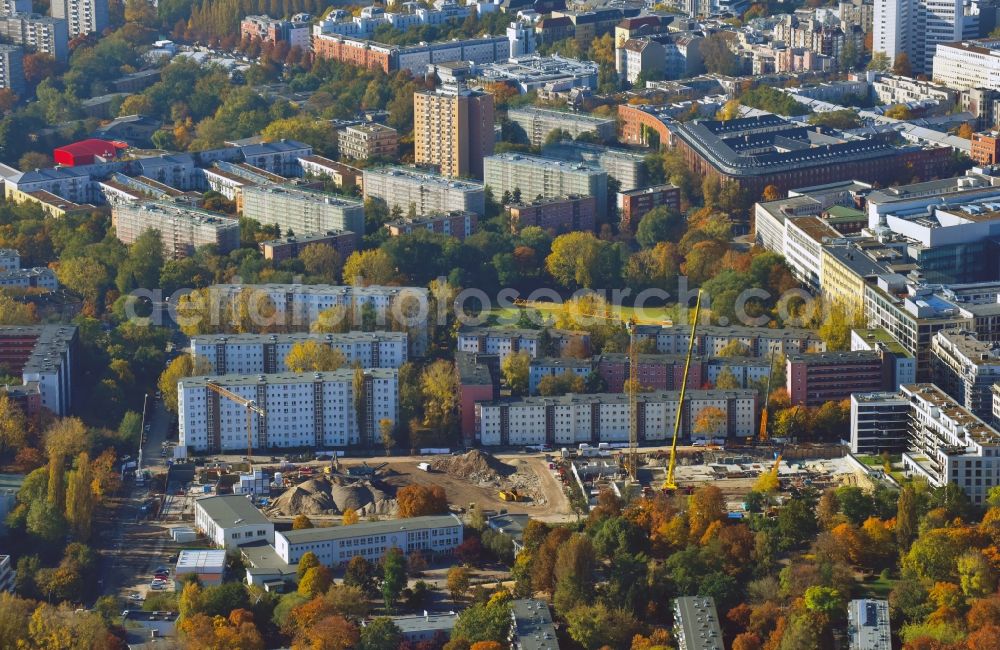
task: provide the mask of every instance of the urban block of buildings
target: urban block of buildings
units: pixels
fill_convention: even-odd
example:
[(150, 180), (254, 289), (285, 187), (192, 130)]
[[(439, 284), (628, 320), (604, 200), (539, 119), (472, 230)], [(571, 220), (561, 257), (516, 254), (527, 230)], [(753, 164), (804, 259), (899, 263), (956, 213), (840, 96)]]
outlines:
[(979, 341), (974, 333), (956, 329), (945, 329), (937, 332), (932, 339), (930, 349), (931, 378), (934, 383), (962, 406), (986, 421), (992, 421), (993, 404), (992, 386), (1000, 380), (1000, 347), (995, 343)]
[[(531, 397), (476, 403), (476, 441), (483, 446), (566, 445), (629, 442), (630, 403), (626, 394), (596, 394), (570, 394), (558, 397)], [(683, 405), (679, 404), (679, 391), (640, 393), (635, 396), (639, 423), (637, 431), (639, 443), (667, 441), (679, 407), (682, 411), (680, 438), (687, 440), (698, 438), (746, 438), (754, 435), (756, 429), (757, 395), (756, 390), (687, 390)], [(717, 408), (727, 414), (726, 423), (716, 431), (695, 432), (692, 426), (700, 413), (706, 408)]]
[(9, 374), (22, 376), (22, 387), (6, 387), (9, 395), (14, 388), (14, 399), (21, 404), (28, 415), (36, 414), (39, 408), (44, 408), (58, 416), (69, 416), (73, 400), (73, 388), (75, 380), (78, 342), (77, 327), (68, 325), (37, 325), (33, 326), (0, 326), (0, 364)]
[(849, 352), (793, 353), (786, 355), (786, 387), (792, 404), (817, 407), (827, 402), (837, 402), (848, 399), (853, 392), (874, 392), (892, 389), (891, 367), (884, 361), (882, 354), (872, 351), (854, 351)]
[(414, 159), (417, 165), (433, 166), (445, 177), (468, 177), (483, 178), (483, 158), (492, 154), (494, 143), (494, 102), (491, 94), (466, 88), (460, 85), (444, 85), (433, 91), (414, 92)]
[(412, 233), (421, 230), (425, 230), (450, 236), (463, 240), (471, 235), (476, 231), (478, 220), (476, 213), (461, 211), (455, 211), (445, 214), (435, 214), (410, 218), (405, 217), (385, 223), (385, 225), (390, 235), (394, 237)]
[(346, 260), (356, 249), (358, 237), (355, 232), (344, 230), (328, 230), (326, 231), (287, 236), (279, 239), (266, 241), (259, 244), (260, 249), (266, 259), (278, 262), (299, 257), (308, 246), (315, 244), (330, 246), (337, 252), (341, 260)]
[(221, 255), (239, 248), (240, 228), (238, 220), (212, 212), (175, 203), (146, 201), (142, 202), (124, 202), (114, 205), (112, 212), (112, 225), (119, 240), (126, 244), (132, 244), (145, 232), (155, 230), (159, 232), (165, 256), (173, 259), (190, 256), (197, 247), (208, 245), (215, 246)]
[(560, 234), (576, 231), (592, 231), (596, 229), (597, 217), (596, 198), (592, 196), (575, 196), (537, 199), (525, 202), (512, 203), (505, 206), (510, 216), (511, 227), (515, 232), (527, 227), (534, 226)]
[(217, 547), (231, 551), (246, 543), (258, 540), (263, 540), (270, 544), (274, 543), (275, 526), (254, 505), (252, 500), (242, 495), (217, 495), (196, 499), (194, 503), (194, 522), (196, 530), (206, 537)]
[(377, 158), (391, 160), (397, 157), (399, 145), (399, 136), (396, 130), (388, 126), (375, 122), (349, 126), (338, 131), (337, 144), (339, 154), (343, 157), (358, 160), (368, 160)]
[(547, 345), (560, 353), (572, 342), (577, 342), (584, 354), (589, 355), (590, 345), (589, 334), (585, 332), (553, 329), (543, 330), (490, 327), (465, 327), (458, 332), (457, 347), (458, 351), (499, 356), (501, 361), (511, 354), (524, 352), (532, 358), (545, 355)]
[(678, 598), (673, 601), (674, 625), (674, 635), (678, 642), (678, 647), (682, 650), (724, 650), (721, 629), (714, 599), (710, 597), (687, 596)]
[(508, 119), (516, 124), (522, 129), (529, 144), (536, 146), (542, 146), (553, 131), (559, 130), (566, 133), (574, 139), (583, 134), (592, 134), (598, 141), (614, 141), (616, 134), (616, 127), (614, 119), (596, 117), (585, 114), (574, 113), (530, 106), (508, 110)]
[(298, 447), (342, 449), (352, 446), (370, 447), (378, 438), (379, 422), (389, 420), (394, 427), (398, 419), (398, 373), (390, 369), (369, 369), (364, 371), (364, 412), (359, 414), (355, 406), (355, 391), (353, 370), (310, 373), (280, 373), (256, 375), (224, 375), (187, 378), (178, 383), (179, 445), (193, 451), (213, 453), (245, 449), (248, 441), (246, 412), (242, 405), (229, 401), (208, 388), (209, 383), (220, 386), (258, 404), (267, 414), (253, 417), (252, 440), (255, 449)]
[(492, 188), (495, 196), (518, 190), (523, 198), (555, 198), (567, 195), (588, 195), (594, 197), (597, 217), (602, 219), (606, 217), (608, 208), (607, 193), (608, 173), (580, 164), (571, 164), (552, 159), (515, 153), (502, 153), (484, 159), (484, 184)]
[(314, 55), (320, 59), (330, 59), (351, 65), (391, 73), (401, 70), (408, 70), (413, 73), (422, 73), (429, 65), (457, 61), (469, 61), (479, 64), (487, 64), (507, 60), (511, 53), (511, 42), (507, 36), (485, 36), (456, 41), (446, 41), (405, 46), (398, 46), (333, 34), (318, 34), (314, 32), (312, 44)]
[(290, 48), (298, 47), (303, 52), (311, 52), (311, 17), (307, 14), (298, 14), (289, 20), (272, 18), (266, 15), (253, 15), (245, 17), (240, 23), (241, 38), (259, 41), (263, 43), (274, 43), (287, 42)]
[(620, 225), (622, 229), (635, 232), (642, 217), (655, 208), (663, 206), (669, 210), (679, 213), (680, 209), (680, 189), (673, 185), (665, 184), (633, 190), (618, 192), (616, 198), (620, 216)]
[(1000, 462), (1000, 433), (933, 384), (919, 383), (901, 386), (899, 393), (855, 393), (851, 399), (851, 450), (855, 453), (902, 453), (902, 460), (907, 473), (926, 479), (932, 487), (942, 487), (950, 481), (962, 488), (974, 505), (984, 503), (990, 489), (995, 486), (997, 466)]
[(285, 360), (294, 345), (311, 341), (319, 343), (343, 353), (346, 362), (344, 367), (383, 368), (397, 369), (408, 360), (407, 337), (406, 332), (389, 332), (385, 331), (367, 332), (354, 331), (345, 333), (222, 334), (194, 336), (191, 340), (191, 354), (200, 359), (210, 368), (206, 374), (221, 374), (254, 375), (290, 372)]
[(484, 186), (480, 183), (465, 180), (449, 179), (439, 175), (403, 167), (365, 168), (363, 177), (364, 197), (382, 200), (390, 209), (398, 207), (405, 214), (413, 207), (417, 215), (463, 211), (473, 212), (479, 215), (485, 215), (485, 199)]
[(856, 599), (849, 602), (848, 607), (848, 637), (850, 650), (891, 650), (892, 647), (888, 600)]
[(354, 232), (359, 240), (364, 232), (364, 210), (362, 202), (327, 193), (286, 184), (282, 185), (261, 186), (249, 185), (242, 189), (242, 212), (244, 217), (253, 219), (264, 225), (276, 225), (285, 233), (306, 234), (334, 230)]

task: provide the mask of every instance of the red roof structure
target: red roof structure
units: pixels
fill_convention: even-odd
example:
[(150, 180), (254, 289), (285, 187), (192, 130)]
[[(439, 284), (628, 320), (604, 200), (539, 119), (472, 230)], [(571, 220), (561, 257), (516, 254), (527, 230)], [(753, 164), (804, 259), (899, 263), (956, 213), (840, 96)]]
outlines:
[(128, 146), (124, 143), (92, 138), (56, 148), (53, 152), (53, 157), (56, 164), (67, 166), (75, 166), (92, 164), (101, 160), (113, 160)]

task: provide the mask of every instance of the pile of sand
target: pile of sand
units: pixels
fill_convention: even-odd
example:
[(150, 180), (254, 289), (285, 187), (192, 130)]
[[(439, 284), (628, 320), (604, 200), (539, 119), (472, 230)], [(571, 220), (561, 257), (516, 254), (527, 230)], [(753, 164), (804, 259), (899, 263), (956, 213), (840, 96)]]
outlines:
[(443, 472), (451, 476), (481, 485), (494, 485), (499, 486), (509, 477), (517, 471), (515, 467), (505, 464), (489, 454), (478, 450), (472, 450), (463, 455), (457, 456), (436, 458), (431, 463), (431, 468), (435, 471)]
[(359, 515), (366, 516), (371, 514), (390, 515), (396, 511), (396, 502), (394, 497), (366, 481), (345, 482), (339, 479), (332, 480), (325, 476), (308, 480), (287, 490), (273, 502), (267, 512), (273, 516), (293, 517), (300, 514), (311, 515), (338, 515), (349, 509), (354, 509)]

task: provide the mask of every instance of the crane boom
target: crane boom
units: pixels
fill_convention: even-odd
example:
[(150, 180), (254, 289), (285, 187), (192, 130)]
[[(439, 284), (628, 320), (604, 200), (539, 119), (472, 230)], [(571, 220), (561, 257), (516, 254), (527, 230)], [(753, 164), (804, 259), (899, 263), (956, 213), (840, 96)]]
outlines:
[(247, 399), (213, 382), (206, 382), (206, 387), (212, 391), (238, 404), (246, 409), (247, 417), (247, 461), (252, 474), (252, 422), (253, 414), (255, 413), (262, 417), (266, 417), (266, 411), (256, 403), (256, 401)]
[(670, 490), (675, 490), (676, 486), (674, 478), (676, 463), (676, 453), (685, 396), (691, 360), (700, 310), (702, 292), (699, 288), (697, 296), (694, 315), (692, 323), (682, 379), (681, 388), (676, 415), (666, 480), (663, 488)]
[(769, 414), (768, 409), (773, 373), (775, 349), (771, 351), (769, 363), (770, 363), (767, 385), (766, 386), (766, 393), (764, 397), (764, 404), (761, 415), (760, 427), (758, 437), (759, 442), (765, 442), (768, 438), (768, 420)]

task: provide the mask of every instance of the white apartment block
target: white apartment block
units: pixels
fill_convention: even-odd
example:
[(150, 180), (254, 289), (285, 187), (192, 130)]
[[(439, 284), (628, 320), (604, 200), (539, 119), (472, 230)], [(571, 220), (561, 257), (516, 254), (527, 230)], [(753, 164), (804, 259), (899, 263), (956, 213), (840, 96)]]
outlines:
[(872, 90), (881, 104), (895, 104), (934, 100), (946, 106), (951, 106), (955, 104), (958, 98), (958, 91), (932, 82), (917, 80), (906, 77), (886, 74), (881, 76), (871, 84)]
[(41, 289), (45, 291), (54, 291), (58, 289), (59, 284), (55, 274), (51, 269), (44, 267), (27, 268), (8, 271), (0, 271), (0, 287), (20, 289)]
[(380, 368), (398, 369), (408, 358), (406, 333), (381, 331), (371, 332), (355, 331), (341, 334), (295, 333), (268, 334), (207, 335), (191, 338), (191, 354), (205, 360), (209, 365), (211, 374), (231, 374), (250, 375), (288, 372), (286, 357), (295, 344), (314, 341), (339, 351), (344, 355), (346, 362), (345, 367)]
[(114, 205), (112, 211), (112, 224), (119, 240), (126, 244), (132, 244), (147, 230), (159, 230), (165, 256), (169, 258), (179, 258), (191, 255), (197, 247), (208, 245), (216, 246), (220, 254), (225, 254), (240, 247), (240, 228), (238, 220), (216, 213), (175, 203), (149, 201), (145, 202), (122, 202)]
[(0, 357), (11, 374), (21, 374), (23, 386), (37, 384), (42, 406), (58, 416), (68, 416), (71, 408), (78, 340), (77, 327), (68, 325), (39, 325), (35, 326), (0, 326)]
[(30, 13), (30, 2), (26, 12), (6, 12), (0, 16), (0, 36), (12, 43), (23, 46), (38, 52), (48, 54), (59, 61), (65, 61), (68, 57), (68, 48), (69, 38), (67, 22), (61, 19)]
[(908, 54), (914, 74), (931, 72), (933, 59), (938, 44), (952, 43), (977, 36), (979, 27), (978, 7), (969, 0), (875, 0), (873, 35), (873, 52), (885, 52), (892, 62), (901, 53)]
[(951, 481), (963, 488), (973, 504), (984, 504), (990, 489), (1000, 483), (1000, 433), (957, 403), (933, 384), (915, 384), (901, 387), (901, 394), (911, 405), (910, 449), (903, 454), (904, 467), (916, 474), (925, 477), (932, 486), (940, 487)]
[(70, 37), (95, 33), (100, 34), (109, 24), (109, 4), (107, 0), (52, 0), (50, 10), (52, 17), (66, 20)]
[[(763, 327), (739, 327), (699, 326), (695, 334), (694, 353), (714, 357), (719, 355), (723, 348), (735, 341), (744, 344), (752, 357), (769, 357), (772, 353), (781, 354), (825, 351), (825, 344), (813, 331), (801, 328), (791, 328), (775, 329)], [(690, 335), (689, 327), (682, 325), (667, 327), (639, 326), (637, 330), (638, 340), (655, 339), (658, 354), (686, 354)]]
[(250, 434), (253, 446), (256, 450), (295, 447), (327, 448), (366, 447), (378, 441), (380, 420), (387, 419), (395, 425), (398, 420), (398, 372), (390, 369), (372, 369), (364, 371), (364, 412), (359, 422), (355, 405), (354, 370), (342, 369), (333, 372), (206, 376), (187, 378), (178, 383), (179, 444), (191, 450), (212, 452), (245, 450), (248, 442), (247, 415), (243, 406), (222, 397), (207, 386), (212, 383), (255, 402), (267, 415), (253, 415)]
[(469, 328), (458, 332), (457, 349), (461, 351), (493, 355), (498, 355), (502, 361), (509, 355), (524, 351), (533, 359), (540, 356), (543, 332), (539, 330), (490, 328)]
[(615, 119), (595, 117), (587, 114), (571, 113), (549, 109), (528, 106), (509, 110), (508, 118), (523, 129), (531, 145), (541, 146), (552, 131), (560, 129), (569, 133), (574, 139), (584, 133), (594, 134), (601, 140), (613, 140), (616, 133)]
[(216, 547), (232, 550), (243, 544), (263, 540), (270, 544), (274, 544), (275, 538), (274, 524), (265, 517), (253, 504), (252, 500), (242, 495), (219, 495), (195, 499), (195, 529), (212, 541)]
[[(510, 401), (476, 403), (476, 434), (479, 443), (485, 446), (506, 445), (571, 445), (580, 443), (625, 442), (629, 440), (630, 407), (628, 396), (624, 394), (571, 394), (560, 397), (533, 397)], [(756, 431), (757, 396), (755, 390), (689, 390), (685, 396), (680, 436), (685, 439), (696, 437), (751, 437)], [(679, 391), (640, 393), (636, 398), (640, 422), (638, 433), (639, 442), (666, 442), (675, 420), (679, 406)], [(727, 422), (719, 431), (702, 434), (693, 433), (693, 425), (701, 412), (708, 408), (717, 408), (727, 414)]]
[(1000, 90), (1000, 40), (992, 39), (982, 39), (942, 44), (938, 46), (933, 61), (933, 81), (957, 90), (966, 90), (977, 88)]
[(439, 175), (402, 167), (365, 168), (363, 178), (364, 197), (382, 200), (391, 208), (399, 207), (405, 215), (412, 205), (418, 215), (464, 211), (474, 212), (481, 217), (485, 214), (485, 196), (483, 184), (465, 180), (449, 179)]
[(318, 191), (285, 185), (264, 187), (249, 185), (242, 188), (242, 208), (244, 217), (256, 220), (263, 225), (277, 225), (284, 235), (291, 231), (298, 235), (331, 230), (341, 230), (353, 232), (360, 238), (364, 233), (364, 208), (361, 202)]
[(24, 69), (23, 64), (24, 50), (19, 46), (4, 44), (0, 44), (0, 88), (9, 90), (19, 97), (24, 96), (25, 84)]
[(0, 3), (0, 12), (4, 15), (10, 15), (14, 13), (19, 13), (30, 12), (32, 8), (32, 3), (28, 0), (2, 0)]
[(378, 562), (390, 549), (397, 548), (407, 554), (417, 550), (438, 555), (448, 555), (463, 542), (463, 523), (455, 514), (356, 523), (350, 526), (336, 526), (279, 532), (275, 534), (274, 548), (278, 556), (287, 564), (297, 564), (305, 552), (313, 552), (323, 566), (333, 567), (345, 564), (353, 557), (360, 556), (373, 563)]
[(545, 198), (554, 198), (567, 195), (595, 196), (597, 216), (603, 218), (607, 213), (607, 172), (578, 163), (570, 163), (558, 160), (515, 153), (502, 153), (484, 158), (484, 184), (491, 188), (495, 196), (500, 197), (506, 192), (518, 190), (523, 198), (532, 200), (538, 196)]
[(8, 249), (0, 248), (0, 271), (11, 271), (21, 269), (21, 260), (19, 252), (15, 249)]
[(0, 592), (14, 593), (16, 572), (12, 563), (10, 555), (0, 555)]
[(344, 308), (350, 327), (363, 325), (366, 309), (374, 315), (376, 329), (384, 329), (403, 324), (408, 333), (412, 353), (419, 356), (423, 354), (427, 344), (427, 331), (429, 312), (429, 290), (423, 287), (314, 285), (290, 284), (221, 284), (210, 286), (207, 291), (212, 304), (224, 305), (248, 291), (253, 304), (266, 303), (274, 308), (273, 320), (275, 324), (296, 329), (307, 329), (325, 311), (338, 307)]
[(991, 420), (993, 403), (992, 386), (1000, 380), (1000, 348), (994, 343), (979, 341), (974, 333), (955, 329), (939, 330), (931, 340), (930, 361), (932, 381), (959, 404), (985, 420)]

